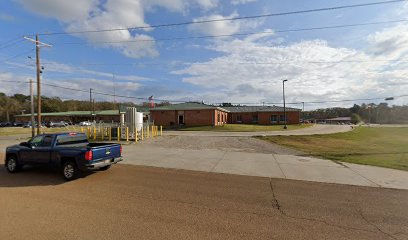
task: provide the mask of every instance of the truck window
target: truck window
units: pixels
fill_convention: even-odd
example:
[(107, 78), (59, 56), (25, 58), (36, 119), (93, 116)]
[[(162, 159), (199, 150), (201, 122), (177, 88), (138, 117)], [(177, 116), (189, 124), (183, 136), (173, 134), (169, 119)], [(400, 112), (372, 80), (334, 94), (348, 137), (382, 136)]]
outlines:
[(42, 141), (41, 145), (39, 146), (47, 147), (51, 146), (52, 140), (52, 136), (45, 136)]
[(36, 147), (40, 145), (44, 137), (45, 136), (37, 136), (33, 138), (29, 141), (29, 142), (31, 146)]
[(82, 134), (77, 134), (79, 135), (60, 135), (57, 137), (57, 141), (56, 145), (59, 146), (66, 145), (79, 144), (84, 143), (88, 143), (87, 137), (86, 136)]

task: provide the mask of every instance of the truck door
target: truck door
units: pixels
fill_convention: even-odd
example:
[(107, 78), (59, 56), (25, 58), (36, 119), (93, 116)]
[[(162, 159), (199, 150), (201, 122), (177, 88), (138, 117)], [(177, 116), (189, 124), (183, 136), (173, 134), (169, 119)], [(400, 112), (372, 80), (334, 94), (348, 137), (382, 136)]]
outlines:
[(52, 136), (48, 135), (42, 135), (40, 136), (34, 137), (29, 143), (31, 147), (26, 149), (20, 153), (21, 159), (22, 159), (24, 163), (31, 164), (44, 164), (49, 162), (50, 160), (51, 148), (52, 140)]
[(30, 146), (31, 147), (24, 147), (24, 148), (20, 150), (20, 161), (22, 161), (24, 163), (33, 163), (35, 158), (34, 154), (33, 153), (35, 148), (39, 146), (45, 136), (41, 135), (39, 136), (34, 137), (28, 142)]
[(36, 147), (32, 149), (34, 150), (33, 155), (35, 156), (33, 160), (37, 163), (40, 164), (47, 164), (50, 162), (50, 158), (52, 149), (51, 143), (52, 144), (53, 137), (50, 135), (45, 135), (43, 138), (43, 139), (39, 145)]

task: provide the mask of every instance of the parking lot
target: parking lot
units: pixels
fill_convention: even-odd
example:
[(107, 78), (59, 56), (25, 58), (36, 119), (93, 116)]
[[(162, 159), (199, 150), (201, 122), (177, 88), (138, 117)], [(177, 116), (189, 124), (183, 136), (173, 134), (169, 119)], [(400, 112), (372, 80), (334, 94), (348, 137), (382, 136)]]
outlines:
[(65, 183), (58, 174), (43, 170), (29, 169), (15, 175), (9, 175), (0, 167), (0, 203), (2, 207), (0, 239), (192, 239), (406, 239), (408, 235), (408, 191), (298, 181), (211, 173), (127, 165), (121, 164), (106, 172), (98, 172), (72, 182)]
[[(250, 137), (163, 136), (135, 144), (124, 145), (125, 161), (104, 172), (94, 172), (72, 182), (65, 182), (58, 172), (44, 169), (28, 168), (17, 174), (10, 175), (0, 165), (0, 203), (4, 213), (0, 217), (0, 222), (13, 224), (2, 224), (0, 239), (125, 239), (137, 237), (143, 239), (161, 239), (166, 238), (191, 239), (406, 239), (408, 235), (408, 190), (384, 188), (354, 172), (360, 169), (347, 168), (333, 162), (302, 157), (302, 153)], [(23, 141), (26, 135), (0, 137), (0, 148)], [(402, 183), (389, 181), (389, 177), (396, 177), (395, 173), (375, 171), (375, 174), (388, 175), (381, 184), (395, 186), (406, 186)], [(336, 174), (332, 172), (346, 172), (350, 175)]]

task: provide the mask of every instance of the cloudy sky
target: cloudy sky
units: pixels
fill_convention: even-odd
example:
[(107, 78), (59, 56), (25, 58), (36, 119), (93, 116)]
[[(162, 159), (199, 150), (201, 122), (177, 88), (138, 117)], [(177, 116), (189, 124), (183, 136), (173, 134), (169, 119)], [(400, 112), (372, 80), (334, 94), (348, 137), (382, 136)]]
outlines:
[[(192, 22), (304, 10), (373, 2), (381, 0), (347, 0), (335, 1), (313, 0), (144, 0), (5, 0), (0, 2), (0, 92), (28, 94), (28, 85), (24, 83), (11, 83), (4, 80), (26, 81), (31, 78), (35, 79), (35, 53), (33, 43), (21, 38), (40, 32), (40, 40), (54, 47), (41, 49), (41, 59), (44, 70), (42, 76), (44, 83), (84, 90), (94, 89), (99, 92), (140, 97), (154, 96), (158, 99), (179, 100), (203, 100), (207, 103), (231, 102), (236, 103), (280, 103), (282, 98), (282, 79), (288, 79), (286, 86), (287, 102), (333, 101), (347, 99), (361, 99), (403, 95), (408, 93), (408, 1), (372, 6), (240, 20), (158, 27), (153, 26), (172, 23)], [(44, 95), (58, 96), (64, 99), (89, 99), (88, 93), (44, 86)], [(287, 31), (292, 30), (379, 22), (383, 23), (361, 26), (303, 31)], [(321, 107), (348, 106), (353, 103), (306, 104), (306, 109)], [(394, 99), (390, 104), (408, 104), (408, 97)], [(111, 96), (95, 95), (96, 100), (114, 100)], [(86, 31), (116, 29), (111, 31), (80, 33)], [(130, 99), (115, 98), (122, 102)], [(130, 27), (139, 27), (131, 30), (123, 30)], [(219, 36), (210, 38), (202, 38), (202, 36)], [(48, 35), (43, 33), (63, 33)]]

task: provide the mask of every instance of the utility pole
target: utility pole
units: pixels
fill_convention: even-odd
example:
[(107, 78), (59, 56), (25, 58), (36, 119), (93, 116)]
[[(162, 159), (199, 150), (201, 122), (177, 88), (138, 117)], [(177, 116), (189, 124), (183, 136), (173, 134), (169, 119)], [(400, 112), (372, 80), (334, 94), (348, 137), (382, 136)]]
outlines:
[(34, 110), (34, 96), (33, 81), (34, 80), (30, 79), (30, 97), (31, 113), (31, 127), (32, 137), (36, 136), (35, 135), (35, 128), (34, 130), (35, 125)]
[(94, 108), (93, 106), (92, 91), (94, 89), (90, 88), (90, 101), (89, 99), (90, 103), (90, 110), (91, 120), (93, 120), (93, 116), (94, 112), (93, 113)]
[(40, 70), (40, 55), (39, 57), (40, 52), (38, 36), (38, 33), (36, 36), (36, 65), (37, 83), (37, 126), (37, 135), (41, 134), (40, 133), (40, 129), (42, 121), (41, 120), (41, 81)]
[(90, 88), (90, 111), (92, 115), (93, 111), (93, 107), (92, 96), (92, 90), (94, 89)]
[(286, 108), (285, 93), (285, 82), (289, 80), (284, 80), (282, 81), (283, 85), (283, 95), (284, 111), (284, 123), (285, 123), (283, 128), (286, 129), (287, 129), (287, 121), (286, 112)]
[(36, 45), (36, 67), (37, 87), (37, 135), (41, 134), (40, 133), (41, 123), (41, 76), (40, 55), (40, 47), (43, 46), (52, 47), (52, 45), (40, 42), (39, 39), (38, 34), (36, 34), (36, 40), (26, 37), (23, 38), (25, 39), (35, 43)]
[(302, 120), (304, 124), (304, 119), (305, 121), (304, 116), (304, 102), (302, 102)]

